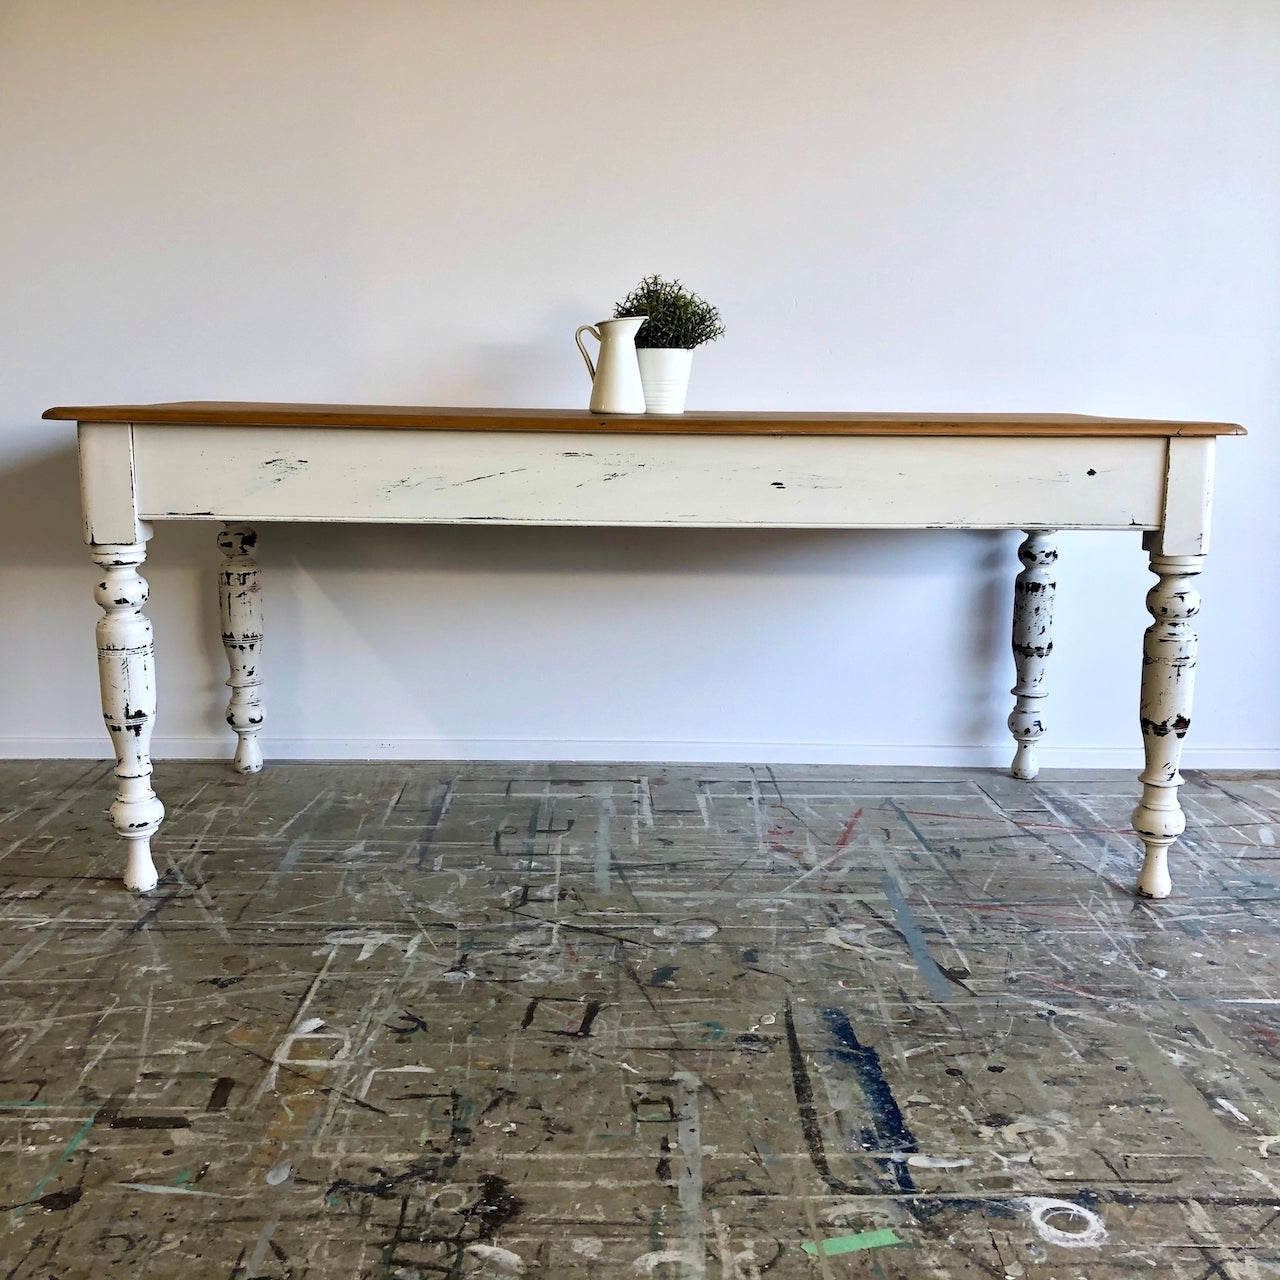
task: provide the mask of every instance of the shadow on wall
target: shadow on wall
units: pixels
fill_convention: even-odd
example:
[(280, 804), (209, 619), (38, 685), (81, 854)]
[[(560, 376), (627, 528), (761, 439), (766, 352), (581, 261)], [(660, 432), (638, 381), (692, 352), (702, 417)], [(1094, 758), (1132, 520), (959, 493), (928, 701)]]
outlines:
[(0, 534), (11, 562), (41, 568), (66, 567), (74, 556), (81, 565), (89, 564), (83, 542), (76, 453), (73, 436), (67, 445), (52, 452), (22, 461), (0, 472)]
[[(773, 617), (767, 633), (800, 655), (806, 650), (807, 626), (819, 625), (808, 647), (811, 663), (860, 668), (849, 686), (855, 695), (907, 680), (921, 637), (958, 628), (962, 645), (953, 686), (935, 691), (938, 701), (953, 708), (947, 740), (972, 745), (1002, 740), (1013, 674), (1010, 650), (1011, 603), (1018, 533), (1004, 532), (658, 529), (442, 526), (291, 526), (264, 527), (258, 548), (268, 573), (268, 607), (291, 635), (302, 625), (300, 601), (278, 596), (272, 584), (306, 572), (336, 614), (390, 670), (404, 663), (404, 642), (395, 625), (369, 630), (368, 619), (387, 606), (387, 575), (402, 580), (393, 609), (421, 608), (425, 650), (438, 643), (438, 631), (474, 608), (502, 620), (503, 601), (483, 581), (528, 574), (576, 581), (521, 590), (521, 638), (511, 637), (508, 654), (486, 647), (489, 659), (521, 665), (541, 655), (573, 662), (575, 646), (608, 644), (598, 629), (585, 638), (526, 611), (534, 598), (546, 609), (582, 608), (588, 629), (600, 615), (617, 616), (623, 650), (653, 652), (652, 658), (628, 669), (631, 681), (646, 671), (660, 686), (663, 665), (684, 661), (715, 599), (741, 609), (741, 590), (724, 581), (738, 577), (754, 580), (777, 609), (798, 596), (802, 606), (796, 629)], [(857, 597), (884, 598), (875, 579), (902, 586), (909, 616), (903, 616), (899, 667), (858, 658)], [(669, 629), (638, 640), (632, 631), (640, 617), (624, 603), (635, 594), (650, 603), (670, 600)], [(762, 639), (746, 632), (719, 638), (733, 646), (721, 655), (728, 666), (751, 670)], [(808, 615), (825, 590), (812, 580), (829, 581), (839, 622)], [(943, 579), (953, 615), (938, 617), (938, 579)], [(276, 687), (286, 703), (301, 699), (301, 689)], [(700, 585), (717, 579), (721, 585), (705, 599)], [(443, 592), (434, 611), (427, 592)], [(811, 581), (792, 595), (784, 585)], [(564, 648), (556, 648), (551, 632), (563, 636)], [(364, 573), (376, 566), (378, 582)]]
[(962, 622), (964, 639), (957, 682), (956, 742), (983, 742), (992, 740), (993, 732), (1003, 741), (1002, 729), (1013, 702), (1000, 681), (1005, 672), (1013, 679), (1011, 650), (1013, 583), (1020, 566), (1013, 551), (1020, 534), (989, 532), (977, 535), (983, 542), (972, 593), (972, 604)]
[(957, 539), (980, 539), (1011, 583), (1018, 569), (1012, 534), (1000, 531), (862, 530), (587, 528), (433, 525), (292, 525), (274, 526), (261, 542), (314, 570), (352, 570), (368, 565), (393, 574), (422, 572), (473, 574), (503, 573), (758, 575), (835, 577), (853, 569), (862, 577), (896, 579), (933, 577), (939, 574), (939, 547), (955, 547)]
[[(366, 385), (377, 388), (376, 399), (384, 403), (431, 405), (528, 406), (587, 408), (593, 384), (572, 337), (583, 323), (595, 324), (612, 313), (607, 303), (589, 311), (575, 305), (559, 305), (528, 318), (528, 331), (540, 335), (534, 340), (511, 341), (473, 340), (454, 348), (402, 349), (371, 362)], [(494, 298), (494, 307), (501, 307), (502, 299)], [(594, 352), (594, 344), (587, 339), (588, 350)]]

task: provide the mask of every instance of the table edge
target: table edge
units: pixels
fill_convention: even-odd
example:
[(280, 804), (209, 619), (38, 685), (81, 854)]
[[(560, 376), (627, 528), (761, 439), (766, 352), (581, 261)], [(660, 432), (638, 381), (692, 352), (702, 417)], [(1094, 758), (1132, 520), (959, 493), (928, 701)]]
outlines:
[(1015, 414), (800, 413), (775, 411), (694, 411), (679, 415), (600, 415), (587, 410), (283, 404), (247, 402), (181, 402), (141, 405), (54, 406), (42, 413), (44, 421), (127, 422), (135, 425), (285, 427), (366, 429), (631, 434), (825, 436), (898, 436), (1201, 437), (1247, 435), (1243, 427), (1235, 423), (1114, 418), (1087, 415)]

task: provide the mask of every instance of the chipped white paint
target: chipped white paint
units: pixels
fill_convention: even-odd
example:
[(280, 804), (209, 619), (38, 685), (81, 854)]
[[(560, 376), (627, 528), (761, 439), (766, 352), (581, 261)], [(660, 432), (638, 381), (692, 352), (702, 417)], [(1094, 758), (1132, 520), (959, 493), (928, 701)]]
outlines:
[(1042, 704), (1045, 697), (1044, 683), (1049, 656), (1052, 650), (1052, 620), (1056, 589), (1057, 546), (1050, 532), (1029, 531), (1017, 553), (1023, 567), (1015, 581), (1012, 641), (1017, 677), (1012, 691), (1017, 702), (1006, 722), (1018, 746), (1010, 769), (1014, 777), (1030, 781), (1038, 775), (1039, 767), (1035, 747), (1044, 732)]
[(1178, 770), (1184, 737), (1189, 729), (1198, 639), (1189, 622), (1199, 612), (1200, 598), (1191, 580), (1202, 571), (1203, 556), (1173, 556), (1160, 553), (1158, 537), (1149, 534), (1145, 541), (1151, 552), (1150, 564), (1159, 581), (1147, 594), (1146, 605), (1154, 620), (1144, 635), (1140, 715), (1146, 763), (1139, 779), (1143, 786), (1142, 796), (1132, 815), (1134, 829), (1145, 845), (1145, 857), (1138, 883), (1138, 893), (1154, 898), (1168, 897), (1172, 887), (1167, 865), (1167, 849), (1185, 829), (1185, 816), (1178, 802), (1178, 788), (1183, 780)]
[(263, 761), (258, 737), (264, 718), (261, 694), (262, 678), (260, 667), (263, 629), (260, 569), (252, 554), (257, 536), (251, 526), (227, 523), (218, 535), (218, 545), (223, 555), (218, 577), (222, 639), (230, 671), (227, 684), (232, 690), (226, 713), (227, 722), (239, 735), (233, 765), (241, 774), (261, 771)]
[(82, 507), (85, 541), (90, 544), (134, 544), (144, 539), (139, 524), (133, 465), (133, 430), (129, 423), (86, 423), (79, 424), (77, 433)]
[(1208, 552), (1216, 444), (1214, 438), (1171, 438), (1169, 444), (1164, 509), (1161, 525), (1163, 552), (1169, 555), (1202, 555)]
[(1164, 500), (1167, 440), (1160, 438), (829, 437), (485, 432), (273, 427), (170, 427), (147, 424), (132, 428), (140, 515), (157, 518), (488, 523), (625, 526), (701, 526), (775, 528), (1157, 528)]
[[(1138, 890), (1154, 897), (1169, 893), (1166, 850), (1185, 825), (1177, 800), (1177, 757), (1189, 712), (1195, 638), (1177, 612), (1190, 598), (1177, 583), (1197, 572), (1208, 539), (1213, 439), (1169, 437), (673, 435), (644, 433), (456, 431), (85, 423), (80, 426), (82, 488), (88, 537), (100, 562), (121, 549), (139, 551), (146, 519), (224, 519), (221, 596), (230, 670), (228, 720), (238, 733), (236, 767), (247, 773), (259, 769), (261, 605), (258, 567), (252, 558), (253, 520), (864, 529), (888, 528), (1027, 529), (1015, 606), (1016, 704), (1008, 724), (1018, 744), (1014, 776), (1034, 778), (1051, 623), (1054, 547), (1047, 529), (1145, 530), (1162, 585), (1148, 599), (1157, 621), (1147, 634), (1142, 711), (1147, 758), (1134, 824), (1148, 851)], [(155, 885), (146, 845), (164, 815), (141, 766), (154, 709), (149, 624), (126, 601), (134, 631), (147, 640), (130, 661), (149, 693), (126, 708), (142, 716), (129, 729), (136, 742), (116, 745), (122, 786), (113, 814), (134, 851), (131, 887)], [(123, 715), (122, 695), (103, 678), (107, 718)]]
[[(95, 588), (95, 599), (105, 612), (96, 629), (100, 684), (104, 720), (115, 751), (117, 792), (109, 811), (116, 830), (127, 843), (126, 887), (144, 892), (156, 887), (159, 879), (150, 852), (150, 841), (164, 818), (164, 808), (151, 786), (150, 744), (156, 710), (153, 630), (143, 610), (149, 596), (148, 585), (137, 571), (146, 556), (145, 540), (129, 544), (94, 545), (91, 554), (103, 573)], [(143, 539), (151, 532), (144, 528)]]

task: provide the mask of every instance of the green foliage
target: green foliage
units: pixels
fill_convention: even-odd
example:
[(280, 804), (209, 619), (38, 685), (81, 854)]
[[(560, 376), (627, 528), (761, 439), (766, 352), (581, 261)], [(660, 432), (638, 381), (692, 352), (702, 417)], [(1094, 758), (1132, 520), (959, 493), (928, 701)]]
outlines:
[(725, 330), (717, 309), (683, 286), (679, 279), (668, 282), (656, 274), (644, 278), (614, 309), (615, 318), (647, 316), (647, 322), (640, 328), (636, 337), (636, 346), (642, 348), (677, 348), (692, 349), (718, 338)]

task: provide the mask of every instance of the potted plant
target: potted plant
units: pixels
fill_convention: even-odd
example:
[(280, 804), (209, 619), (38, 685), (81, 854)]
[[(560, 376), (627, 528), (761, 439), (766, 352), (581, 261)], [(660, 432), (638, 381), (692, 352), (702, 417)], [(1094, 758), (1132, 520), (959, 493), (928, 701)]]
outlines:
[(638, 331), (635, 341), (647, 413), (678, 414), (684, 413), (693, 349), (724, 334), (724, 327), (717, 309), (689, 290), (679, 280), (667, 281), (656, 274), (644, 278), (614, 309), (615, 318), (646, 316), (646, 322)]

